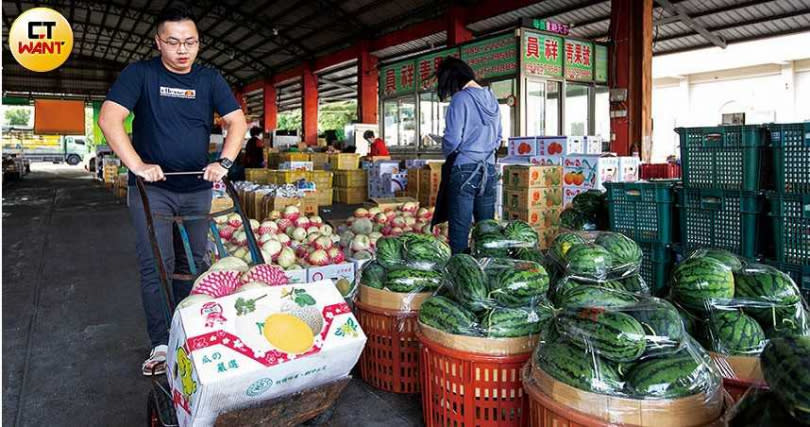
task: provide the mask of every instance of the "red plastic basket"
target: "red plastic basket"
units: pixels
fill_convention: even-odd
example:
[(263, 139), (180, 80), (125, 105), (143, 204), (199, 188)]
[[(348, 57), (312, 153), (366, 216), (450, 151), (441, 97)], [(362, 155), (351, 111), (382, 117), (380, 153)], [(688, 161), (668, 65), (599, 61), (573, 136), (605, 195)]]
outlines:
[(521, 369), (532, 353), (509, 356), (491, 356), (460, 351), (448, 348), (428, 339), (417, 331), (421, 347), (420, 363), (423, 413), (426, 426), (483, 427), (526, 426), (528, 422), (528, 398), (523, 391)]
[(359, 301), (355, 301), (355, 313), (359, 323), (367, 337), (367, 342), (360, 359), (360, 371), (362, 379), (375, 388), (394, 393), (416, 393), (420, 392), (419, 361), (419, 343), (416, 335), (418, 311), (392, 311), (367, 305)]
[(767, 383), (748, 381), (736, 378), (727, 378), (723, 377), (723, 386), (724, 388), (735, 402), (740, 400), (747, 390), (751, 388), (757, 388), (763, 390), (768, 390)]

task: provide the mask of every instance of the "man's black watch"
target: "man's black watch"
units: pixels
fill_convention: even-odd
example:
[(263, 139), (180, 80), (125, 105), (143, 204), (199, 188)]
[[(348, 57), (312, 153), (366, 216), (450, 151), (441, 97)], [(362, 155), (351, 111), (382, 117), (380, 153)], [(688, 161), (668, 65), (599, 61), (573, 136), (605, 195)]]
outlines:
[(223, 158), (218, 159), (217, 162), (220, 163), (221, 166), (226, 169), (230, 169), (233, 165), (233, 161), (230, 160), (230, 159), (222, 157)]

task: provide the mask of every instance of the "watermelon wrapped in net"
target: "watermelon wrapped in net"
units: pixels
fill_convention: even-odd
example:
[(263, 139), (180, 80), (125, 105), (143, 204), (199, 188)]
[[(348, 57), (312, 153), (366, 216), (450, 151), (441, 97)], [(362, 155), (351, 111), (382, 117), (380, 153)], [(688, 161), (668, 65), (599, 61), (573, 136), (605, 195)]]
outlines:
[(475, 224), (471, 233), (471, 253), (475, 258), (492, 257), (502, 258), (509, 257), (524, 257), (529, 256), (527, 249), (537, 249), (539, 242), (539, 236), (536, 230), (526, 222), (517, 220), (501, 222), (493, 220), (486, 220)]
[(561, 273), (560, 277), (566, 276), (586, 281), (604, 281), (620, 279), (629, 277), (637, 273), (642, 261), (642, 250), (636, 242), (620, 233), (612, 232), (563, 232), (556, 236), (549, 249), (548, 254), (550, 262), (554, 264)]
[[(554, 317), (548, 324), (532, 357), (530, 383), (547, 394), (559, 389), (561, 382), (580, 391), (628, 399), (661, 400), (700, 396), (696, 401), (716, 410), (715, 420), (723, 410), (723, 397), (721, 377), (709, 355), (694, 338), (687, 333), (676, 307), (664, 299), (587, 285), (574, 288), (581, 293), (571, 294), (568, 306), (557, 306)], [(570, 402), (579, 411), (591, 414), (604, 414), (607, 408), (591, 406), (595, 403), (607, 399), (584, 399)], [(595, 288), (594, 294), (581, 290)]]
[(582, 280), (584, 279), (568, 276), (560, 277), (553, 281), (549, 291), (549, 295), (556, 304), (565, 293), (579, 287), (586, 286), (595, 286), (620, 291), (638, 294), (646, 296), (651, 296), (651, 290), (642, 277), (637, 273), (617, 279), (607, 280)]
[[(731, 378), (750, 376), (734, 357), (759, 357), (772, 339), (810, 336), (810, 317), (799, 288), (787, 274), (769, 265), (748, 262), (724, 250), (712, 249), (701, 249), (693, 252), (672, 270), (669, 299), (690, 319), (695, 335), (713, 355), (724, 375)], [(763, 380), (759, 377), (752, 380)]]

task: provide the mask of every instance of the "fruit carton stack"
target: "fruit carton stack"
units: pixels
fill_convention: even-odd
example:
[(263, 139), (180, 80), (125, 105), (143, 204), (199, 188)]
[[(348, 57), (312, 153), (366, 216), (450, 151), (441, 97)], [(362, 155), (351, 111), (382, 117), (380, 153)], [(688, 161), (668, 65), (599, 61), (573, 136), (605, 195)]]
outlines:
[(322, 170), (312, 170), (307, 173), (308, 181), (314, 183), (316, 190), (319, 206), (331, 206), (333, 203), (333, 172)]
[(367, 170), (353, 169), (355, 170), (334, 170), (334, 187), (333, 191), (335, 203), (353, 204), (362, 203), (368, 198), (367, 191)]
[(372, 162), (371, 166), (368, 170), (368, 180), (367, 187), (368, 197), (373, 198), (387, 198), (395, 196), (395, 191), (400, 191), (404, 190), (403, 181), (407, 181), (407, 173), (401, 173), (400, 161), (383, 160)]
[[(562, 167), (555, 166), (509, 165), (504, 168), (504, 182), (503, 193), (504, 219), (512, 219), (524, 221), (530, 225), (540, 234), (552, 234), (559, 226), (559, 215), (562, 208), (563, 196), (561, 181)], [(541, 238), (541, 247), (544, 242)]]
[(810, 221), (810, 162), (810, 123), (766, 124), (767, 133), (773, 154), (774, 190), (766, 193), (773, 232), (773, 248), (768, 247), (766, 253), (771, 262), (790, 275), (806, 295), (810, 296)]
[(405, 193), (408, 197), (411, 197), (419, 201), (420, 205), (424, 207), (435, 206), (439, 185), (441, 181), (441, 168), (444, 161), (428, 161), (421, 163), (411, 164), (412, 167), (407, 170), (407, 177)]

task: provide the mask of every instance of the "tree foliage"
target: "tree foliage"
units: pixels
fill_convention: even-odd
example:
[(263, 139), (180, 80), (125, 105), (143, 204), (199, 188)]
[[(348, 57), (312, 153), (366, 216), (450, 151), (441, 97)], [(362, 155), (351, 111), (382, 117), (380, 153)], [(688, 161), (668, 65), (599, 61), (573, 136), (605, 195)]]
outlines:
[(12, 126), (28, 126), (31, 118), (31, 113), (30, 109), (26, 108), (20, 108), (6, 107), (5, 112), (5, 120), (7, 125)]

